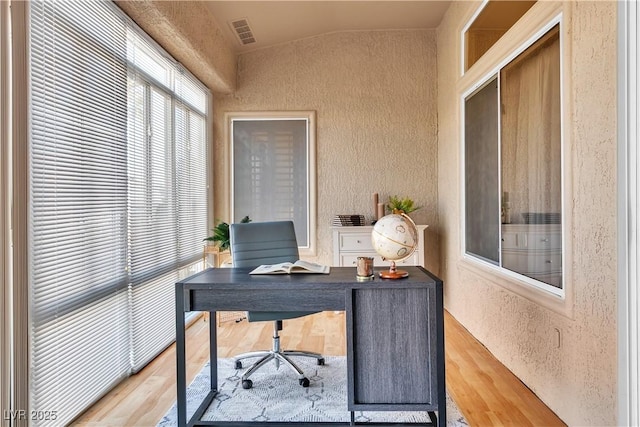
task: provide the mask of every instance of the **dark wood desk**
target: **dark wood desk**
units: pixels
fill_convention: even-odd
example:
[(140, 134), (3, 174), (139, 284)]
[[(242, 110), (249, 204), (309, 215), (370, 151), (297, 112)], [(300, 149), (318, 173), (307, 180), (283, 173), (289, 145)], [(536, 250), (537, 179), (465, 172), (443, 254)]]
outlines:
[[(209, 311), (213, 320), (216, 311), (277, 311), (281, 310), (346, 311), (347, 343), (348, 406), (352, 421), (344, 423), (318, 423), (318, 425), (353, 425), (353, 411), (428, 411), (432, 425), (446, 426), (443, 295), (443, 282), (421, 267), (407, 267), (409, 278), (397, 280), (376, 279), (368, 282), (357, 282), (353, 267), (331, 267), (331, 274), (249, 275), (250, 268), (209, 269), (176, 283), (177, 414), (179, 426), (206, 425), (235, 426), (254, 423), (240, 423), (199, 420), (217, 393), (217, 347), (215, 323), (210, 322), (210, 352), (211, 380), (210, 391), (189, 421), (186, 414), (185, 319), (184, 313), (190, 311)], [(285, 423), (266, 422), (262, 424), (274, 427)]]

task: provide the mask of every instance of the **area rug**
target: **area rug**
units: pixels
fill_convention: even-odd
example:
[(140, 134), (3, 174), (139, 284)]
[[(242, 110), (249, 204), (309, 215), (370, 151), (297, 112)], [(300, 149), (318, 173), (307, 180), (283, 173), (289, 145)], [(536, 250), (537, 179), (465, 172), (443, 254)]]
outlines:
[[(307, 421), (311, 422), (326, 421), (350, 421), (350, 415), (347, 409), (347, 374), (345, 357), (325, 357), (325, 365), (319, 366), (312, 360), (296, 358), (296, 362), (307, 375), (311, 385), (307, 388), (300, 386), (296, 377), (283, 366), (277, 372), (274, 365), (261, 369), (252, 376), (253, 388), (246, 390), (242, 388), (240, 379), (243, 371), (235, 369), (233, 359), (218, 359), (218, 376), (219, 392), (201, 419), (207, 421)], [(368, 412), (356, 411), (356, 422), (376, 421), (381, 422), (430, 422), (427, 412)], [(209, 391), (209, 362), (187, 389), (187, 413), (190, 418)], [(447, 426), (456, 427), (468, 425), (455, 403), (447, 393)], [(175, 404), (157, 425), (160, 427), (167, 427), (177, 425)]]

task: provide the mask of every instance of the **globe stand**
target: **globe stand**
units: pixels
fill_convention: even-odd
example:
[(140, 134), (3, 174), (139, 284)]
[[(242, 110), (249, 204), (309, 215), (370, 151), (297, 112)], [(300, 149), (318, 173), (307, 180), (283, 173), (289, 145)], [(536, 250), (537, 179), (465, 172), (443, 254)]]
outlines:
[(380, 271), (379, 274), (381, 278), (388, 279), (396, 279), (405, 278), (409, 275), (407, 271), (403, 270), (397, 270), (395, 261), (391, 261), (390, 269), (387, 271)]

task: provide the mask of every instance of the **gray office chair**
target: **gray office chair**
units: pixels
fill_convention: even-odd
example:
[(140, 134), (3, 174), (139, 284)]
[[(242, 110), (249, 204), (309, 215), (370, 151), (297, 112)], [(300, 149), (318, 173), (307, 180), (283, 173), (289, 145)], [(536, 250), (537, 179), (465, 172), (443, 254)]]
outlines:
[[(285, 262), (294, 262), (299, 259), (298, 247), (293, 222), (289, 221), (274, 221), (270, 222), (236, 223), (230, 225), (230, 244), (233, 263), (233, 267), (256, 267), (263, 264), (273, 264)], [(242, 376), (242, 387), (249, 390), (253, 384), (249, 377), (268, 362), (274, 359), (277, 370), (282, 362), (297, 374), (300, 385), (308, 388), (309, 382), (302, 371), (288, 356), (300, 356), (316, 358), (318, 365), (324, 365), (324, 359), (321, 354), (303, 351), (285, 351), (280, 348), (280, 338), (278, 333), (282, 328), (282, 320), (300, 317), (316, 313), (305, 311), (277, 312), (257, 312), (249, 311), (247, 315), (248, 322), (259, 321), (274, 321), (273, 348), (270, 350), (245, 353), (235, 357), (235, 369), (242, 369), (242, 360), (259, 357), (259, 360), (246, 370)]]

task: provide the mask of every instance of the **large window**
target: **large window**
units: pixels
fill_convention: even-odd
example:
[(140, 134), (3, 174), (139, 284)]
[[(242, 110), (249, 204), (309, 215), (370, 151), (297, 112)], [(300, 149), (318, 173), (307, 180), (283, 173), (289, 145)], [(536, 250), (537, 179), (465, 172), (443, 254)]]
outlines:
[(470, 257), (505, 271), (527, 283), (557, 295), (563, 295), (562, 178), (561, 86), (560, 35), (558, 23), (501, 68), (478, 87), (464, 97), (465, 253)]
[(65, 425), (101, 396), (122, 377), (138, 370), (174, 339), (174, 282), (200, 267), (202, 240), (207, 234), (206, 148), (208, 92), (199, 82), (149, 39), (111, 2), (34, 2), (29, 2), (30, 105), (30, 186), (31, 402), (33, 411), (56, 411), (55, 419), (41, 420), (40, 424)]
[(232, 221), (238, 222), (247, 214), (254, 221), (293, 220), (301, 254), (310, 255), (315, 254), (315, 115), (311, 112), (287, 112), (283, 113), (229, 113), (227, 117), (232, 157)]

